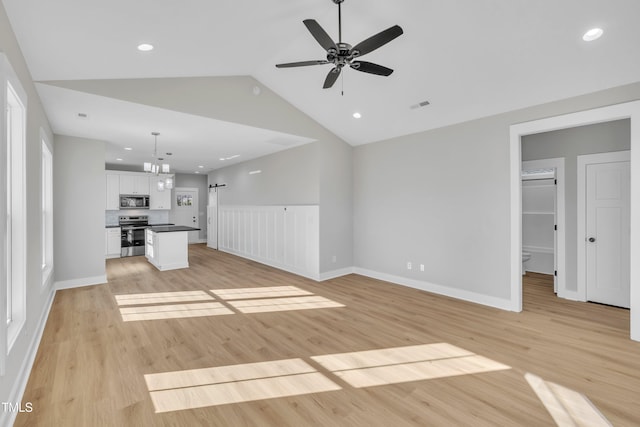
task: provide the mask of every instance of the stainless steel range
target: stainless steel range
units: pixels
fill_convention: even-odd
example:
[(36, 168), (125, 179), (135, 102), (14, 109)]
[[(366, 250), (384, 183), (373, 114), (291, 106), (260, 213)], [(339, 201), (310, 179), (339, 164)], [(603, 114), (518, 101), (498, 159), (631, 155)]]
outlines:
[(119, 216), (119, 224), (121, 228), (121, 257), (143, 255), (145, 254), (145, 230), (148, 226), (148, 216)]

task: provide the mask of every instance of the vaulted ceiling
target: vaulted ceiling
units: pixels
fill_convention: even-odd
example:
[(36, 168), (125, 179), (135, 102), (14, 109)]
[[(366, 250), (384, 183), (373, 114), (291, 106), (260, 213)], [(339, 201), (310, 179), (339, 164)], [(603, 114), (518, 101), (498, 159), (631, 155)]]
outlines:
[[(405, 34), (363, 58), (394, 69), (392, 76), (382, 77), (346, 69), (332, 89), (321, 89), (330, 65), (283, 69), (275, 69), (275, 63), (323, 59), (326, 54), (301, 22), (312, 17), (337, 41), (338, 35), (338, 9), (332, 0), (245, 0), (223, 1), (199, 0), (112, 0), (105, 2), (78, 0), (2, 0), (55, 132), (108, 141), (107, 162), (127, 146), (133, 148), (125, 162), (137, 163), (140, 159), (132, 153), (148, 156), (152, 149), (151, 131), (158, 131), (161, 150), (191, 152), (177, 168), (190, 173), (209, 158), (206, 170), (226, 165), (215, 160), (242, 150), (240, 161), (315, 140), (314, 133), (243, 122), (241, 108), (233, 121), (213, 114), (197, 114), (184, 107), (184, 98), (172, 106), (126, 100), (107, 91), (89, 93), (74, 86), (74, 82), (92, 80), (246, 76), (251, 82), (246, 91), (274, 94), (275, 109), (286, 102), (351, 145), (365, 144), (639, 81), (640, 77), (640, 32), (637, 25), (640, 3), (636, 0), (508, 0), (441, 0), (345, 0), (342, 6), (343, 41), (353, 45), (382, 30), (398, 23)], [(587, 43), (581, 36), (593, 26), (605, 30), (601, 39)], [(140, 52), (135, 47), (142, 42), (155, 45), (151, 52)], [(422, 101), (430, 101), (427, 107), (411, 108)], [(79, 112), (88, 114), (89, 120), (78, 120)], [(353, 119), (352, 113), (359, 112), (363, 118)], [(180, 138), (181, 146), (170, 145)]]

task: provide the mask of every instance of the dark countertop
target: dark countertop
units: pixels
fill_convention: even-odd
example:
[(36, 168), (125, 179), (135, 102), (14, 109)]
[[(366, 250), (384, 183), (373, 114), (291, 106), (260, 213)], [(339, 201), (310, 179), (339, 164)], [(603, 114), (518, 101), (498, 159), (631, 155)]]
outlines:
[(120, 228), (120, 225), (116, 225), (118, 224), (114, 225), (106, 225), (105, 228)]
[(151, 227), (160, 226), (171, 226), (176, 225), (173, 223), (160, 223), (156, 224), (149, 224), (147, 225)]
[(199, 228), (195, 228), (186, 226), (174, 225), (169, 225), (167, 226), (150, 226), (149, 229), (154, 232), (158, 233), (175, 232), (192, 231), (196, 231), (200, 230)]

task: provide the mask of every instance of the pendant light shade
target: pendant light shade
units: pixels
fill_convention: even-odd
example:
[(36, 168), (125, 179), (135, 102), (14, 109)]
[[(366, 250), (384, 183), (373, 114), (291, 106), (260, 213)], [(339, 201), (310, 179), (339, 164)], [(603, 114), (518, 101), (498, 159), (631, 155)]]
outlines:
[(171, 177), (167, 177), (164, 182), (165, 184), (165, 188), (170, 190), (171, 189), (173, 188), (173, 178)]

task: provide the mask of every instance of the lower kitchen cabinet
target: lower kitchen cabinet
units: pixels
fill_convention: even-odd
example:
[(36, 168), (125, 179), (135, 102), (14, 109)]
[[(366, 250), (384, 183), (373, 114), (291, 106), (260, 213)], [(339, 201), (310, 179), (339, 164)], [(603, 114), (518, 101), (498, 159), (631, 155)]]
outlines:
[(119, 258), (121, 255), (121, 227), (110, 227), (105, 229), (105, 258)]

